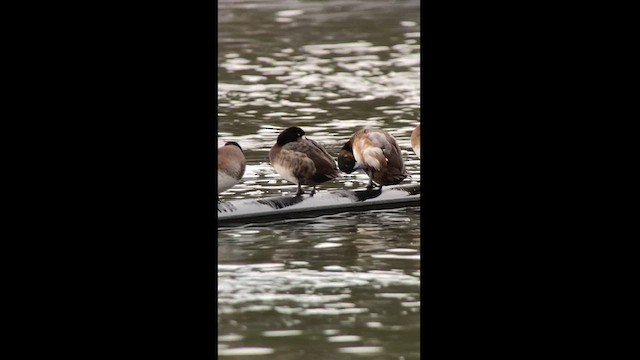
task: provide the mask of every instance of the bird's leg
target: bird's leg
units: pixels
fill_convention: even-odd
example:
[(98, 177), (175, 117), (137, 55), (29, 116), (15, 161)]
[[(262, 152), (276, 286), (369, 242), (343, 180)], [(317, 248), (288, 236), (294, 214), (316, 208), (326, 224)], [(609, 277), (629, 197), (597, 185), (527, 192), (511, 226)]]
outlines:
[(370, 190), (373, 188), (373, 181), (371, 178), (367, 186), (367, 189)]
[(316, 185), (314, 185), (312, 190), (310, 194), (312, 196), (315, 194), (316, 190)]
[(296, 196), (300, 196), (300, 195), (304, 194), (304, 192), (301, 187), (301, 184), (298, 184), (298, 189), (296, 195)]
[(370, 180), (367, 186), (367, 189), (370, 190), (373, 188), (373, 179), (374, 173), (372, 169), (371, 171), (367, 172), (368, 177), (369, 175)]

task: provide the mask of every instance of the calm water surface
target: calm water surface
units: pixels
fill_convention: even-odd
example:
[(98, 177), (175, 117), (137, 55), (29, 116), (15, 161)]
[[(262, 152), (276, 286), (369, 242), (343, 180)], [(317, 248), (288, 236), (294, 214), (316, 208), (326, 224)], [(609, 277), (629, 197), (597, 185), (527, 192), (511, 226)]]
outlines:
[[(420, 163), (410, 147), (410, 133), (419, 122), (420, 106), (420, 33), (419, 1), (293, 1), (242, 1), (218, 0), (218, 147), (229, 141), (237, 141), (243, 148), (248, 162), (243, 181), (219, 196), (222, 201), (296, 193), (296, 186), (280, 178), (269, 163), (268, 152), (280, 131), (289, 126), (299, 126), (335, 156), (353, 132), (364, 126), (379, 127), (387, 130), (398, 139), (410, 177), (404, 183), (420, 182)], [(311, 219), (218, 229), (218, 357), (238, 359), (418, 359), (420, 351), (420, 207), (391, 210), (345, 213)], [(318, 186), (318, 191), (365, 187), (369, 177), (358, 172)]]

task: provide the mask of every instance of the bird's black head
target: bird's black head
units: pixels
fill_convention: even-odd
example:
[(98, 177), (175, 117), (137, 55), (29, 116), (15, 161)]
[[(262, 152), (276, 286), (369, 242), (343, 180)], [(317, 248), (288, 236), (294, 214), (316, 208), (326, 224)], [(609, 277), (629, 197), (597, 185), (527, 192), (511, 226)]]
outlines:
[(352, 149), (351, 142), (347, 142), (342, 148), (339, 153), (337, 160), (339, 169), (344, 172), (348, 174), (353, 172), (356, 162)]
[(230, 141), (232, 142), (227, 142), (226, 141), (225, 146), (231, 145), (232, 146), (237, 146), (242, 152), (242, 149), (240, 145), (236, 142)]
[(287, 143), (296, 141), (306, 133), (300, 128), (298, 127), (290, 127), (280, 133), (277, 139), (277, 144), (281, 146), (286, 144)]

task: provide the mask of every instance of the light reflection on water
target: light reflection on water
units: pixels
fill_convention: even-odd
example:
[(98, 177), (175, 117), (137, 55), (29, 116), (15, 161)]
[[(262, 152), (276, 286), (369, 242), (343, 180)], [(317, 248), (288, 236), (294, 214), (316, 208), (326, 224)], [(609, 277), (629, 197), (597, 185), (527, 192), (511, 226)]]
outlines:
[[(418, 358), (419, 350), (420, 284), (420, 251), (419, 208), (401, 209), (332, 215), (313, 220), (292, 221), (258, 226), (219, 229), (218, 245), (218, 320), (219, 344), (227, 349), (242, 347), (261, 347), (275, 350), (273, 354), (304, 354), (305, 359), (339, 358), (337, 354), (358, 353), (358, 347), (368, 353), (372, 345), (378, 354), (395, 354), (408, 358)], [(242, 339), (230, 343), (224, 336), (242, 335)], [(280, 336), (264, 336), (271, 331), (282, 332)], [(356, 349), (341, 351), (347, 347)]]
[[(419, 122), (420, 106), (420, 36), (419, 1), (302, 1), (218, 0), (218, 147), (229, 141), (237, 141), (244, 149), (247, 165), (242, 182), (219, 195), (222, 201), (280, 195), (295, 192), (296, 186), (282, 179), (269, 163), (268, 153), (280, 131), (289, 126), (299, 126), (335, 156), (352, 133), (364, 126), (384, 128), (397, 138), (410, 176), (404, 183), (420, 182), (420, 163), (410, 146), (410, 134)], [(240, 359), (249, 358), (278, 359), (350, 359), (363, 356), (379, 359), (419, 359), (420, 273), (420, 207), (339, 214), (309, 219), (248, 226), (218, 228), (218, 356)], [(318, 186), (318, 191), (364, 187), (369, 180), (365, 174), (357, 172)]]

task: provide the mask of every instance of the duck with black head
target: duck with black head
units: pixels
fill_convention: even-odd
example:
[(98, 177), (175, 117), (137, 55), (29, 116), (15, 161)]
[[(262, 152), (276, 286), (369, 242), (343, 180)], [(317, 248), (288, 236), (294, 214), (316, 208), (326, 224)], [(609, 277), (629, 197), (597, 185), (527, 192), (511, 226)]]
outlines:
[(370, 179), (367, 189), (373, 188), (374, 182), (381, 187), (385, 185), (394, 185), (400, 183), (409, 175), (404, 165), (401, 155), (401, 151), (397, 142), (392, 135), (385, 131), (377, 129), (364, 128), (356, 132), (343, 147), (339, 153), (338, 158), (338, 165), (341, 171), (349, 174), (358, 169), (363, 169)]
[(218, 194), (236, 185), (241, 179), (244, 174), (246, 165), (246, 160), (242, 149), (238, 143), (234, 142), (226, 142), (223, 147), (218, 148)]
[(420, 123), (413, 131), (411, 135), (411, 144), (412, 148), (418, 157), (419, 159), (420, 157), (420, 130)]
[(305, 136), (305, 132), (300, 127), (289, 127), (280, 133), (275, 144), (271, 149), (269, 155), (271, 163), (278, 174), (286, 180), (298, 185), (297, 196), (304, 194), (301, 185), (313, 186), (312, 197), (315, 193), (316, 185), (334, 179), (338, 177), (338, 172), (334, 158), (321, 145)]

